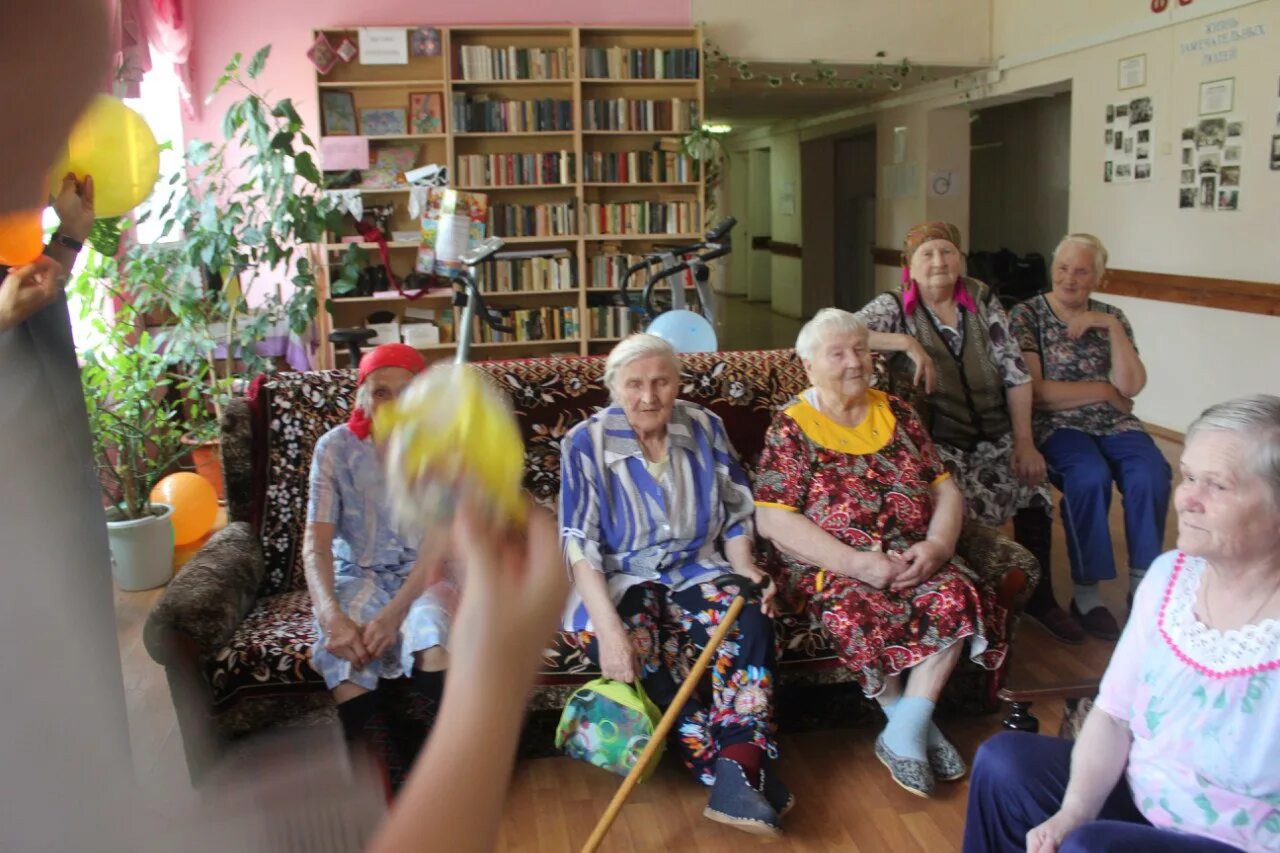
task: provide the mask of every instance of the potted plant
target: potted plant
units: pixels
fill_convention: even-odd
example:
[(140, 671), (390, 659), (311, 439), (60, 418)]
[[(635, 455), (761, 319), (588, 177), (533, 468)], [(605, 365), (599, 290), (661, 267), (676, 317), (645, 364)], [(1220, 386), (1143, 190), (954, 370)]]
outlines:
[(69, 289), (80, 298), (82, 318), (89, 322), (97, 339), (93, 347), (84, 349), (81, 378), (93, 442), (93, 457), (106, 502), (113, 573), (121, 590), (141, 590), (163, 585), (172, 577), (174, 533), (169, 518), (173, 508), (150, 501), (151, 490), (187, 451), (181, 441), (196, 394), (173, 377), (174, 359), (147, 330), (140, 312), (128, 302), (120, 285), (118, 267), (105, 256), (92, 255)]
[[(192, 408), (186, 441), (198, 450), (216, 446), (222, 409), (233, 394), (241, 393), (251, 377), (274, 368), (272, 343), (279, 344), (286, 335), (303, 336), (310, 328), (318, 310), (315, 270), (308, 248), (324, 241), (326, 230), (338, 230), (343, 216), (333, 197), (325, 193), (313, 143), (289, 98), (271, 103), (255, 86), (270, 53), (270, 45), (259, 50), (246, 65), (236, 53), (213, 89), (233, 88), (240, 95), (224, 113), (222, 142), (193, 141), (182, 164), (137, 221), (153, 220), (161, 240), (129, 247), (123, 258), (124, 278), (134, 304), (144, 313), (161, 313), (168, 321), (156, 336), (186, 378), (202, 388), (205, 405)], [(364, 254), (353, 245), (344, 256), (336, 293), (352, 288), (357, 280)], [(223, 497), (219, 465), (215, 473), (203, 472)]]

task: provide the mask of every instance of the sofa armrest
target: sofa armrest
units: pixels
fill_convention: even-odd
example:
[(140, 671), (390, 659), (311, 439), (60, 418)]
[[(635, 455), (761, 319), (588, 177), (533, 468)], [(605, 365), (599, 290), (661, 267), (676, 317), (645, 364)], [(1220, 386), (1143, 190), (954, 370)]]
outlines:
[(996, 590), (1000, 602), (1013, 613), (1021, 612), (1040, 577), (1041, 570), (1038, 562), (1031, 552), (994, 528), (966, 520), (957, 543), (957, 552), (984, 581)]
[(265, 568), (260, 541), (248, 523), (234, 522), (217, 532), (171, 581), (160, 601), (148, 616), (144, 631), (144, 643), (152, 658), (162, 665), (179, 662), (188, 656), (178, 650), (179, 645), (193, 643), (202, 659), (213, 655), (230, 640), (238, 626), (253, 605)]

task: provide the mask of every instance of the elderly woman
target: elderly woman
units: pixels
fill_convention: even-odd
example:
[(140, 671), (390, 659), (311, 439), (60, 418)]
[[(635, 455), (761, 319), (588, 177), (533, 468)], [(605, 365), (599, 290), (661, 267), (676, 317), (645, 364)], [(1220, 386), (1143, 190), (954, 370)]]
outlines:
[(900, 786), (923, 797), (932, 794), (936, 780), (957, 781), (967, 770), (959, 754), (931, 722), (935, 704), (968, 639), (970, 659), (990, 669), (999, 666), (1005, 656), (1005, 612), (994, 595), (954, 553), (962, 521), (962, 497), (916, 413), (901, 400), (869, 387), (872, 370), (867, 328), (851, 313), (829, 307), (819, 312), (799, 333), (796, 346), (813, 386), (774, 417), (757, 467), (754, 488), (759, 529), (779, 550), (787, 583), (833, 636), (840, 659), (851, 670), (866, 695), (877, 699), (889, 720), (874, 749)]
[(1209, 407), (1189, 428), (1181, 460), (1182, 479), (1174, 496), (1179, 526), (1177, 549), (1156, 559), (1138, 589), (1131, 614), (1077, 742), (1020, 733), (1001, 733), (980, 748), (971, 786), (964, 846), (966, 851), (1100, 851), (1123, 850), (1208, 851), (1280, 849), (1280, 396), (1260, 395)]
[(871, 349), (898, 353), (888, 363), (898, 389), (923, 381), (927, 397), (916, 400), (923, 421), (965, 499), (967, 516), (995, 528), (1013, 518), (1015, 539), (1033, 553), (1043, 569), (1026, 611), (1063, 642), (1083, 643), (1083, 629), (1055, 602), (1050, 580), (1051, 504), (1043, 458), (1034, 445), (1032, 426), (1033, 380), (1009, 329), (1008, 318), (991, 289), (978, 280), (963, 276), (959, 229), (947, 222), (930, 222), (910, 229), (903, 244), (904, 285), (901, 291), (882, 294), (857, 313), (871, 330)]
[[(426, 589), (426, 579), (432, 574), (435, 549), (426, 548), (419, 535), (395, 526), (386, 493), (380, 453), (370, 434), (373, 414), (383, 404), (394, 399), (426, 365), (417, 350), (402, 344), (384, 344), (367, 353), (359, 364), (356, 402), (349, 421), (328, 431), (317, 443), (312, 460), (304, 558), (306, 577), (318, 624), (318, 638), (312, 650), (312, 663), (334, 695), (344, 730), (350, 740), (364, 740), (390, 723), (377, 689), (382, 681), (411, 675), (420, 710), (431, 712), (442, 694), (449, 623), (446, 606), (451, 588), (446, 581)], [(408, 765), (426, 733), (408, 724), (395, 737), (402, 767), (391, 766), (393, 782)]]
[(1113, 481), (1124, 495), (1124, 517), (1129, 557), (1130, 599), (1151, 562), (1161, 553), (1171, 485), (1171, 468), (1132, 412), (1132, 400), (1145, 386), (1146, 372), (1133, 342), (1133, 333), (1122, 311), (1090, 298), (1106, 270), (1107, 251), (1096, 237), (1084, 233), (1065, 236), (1055, 251), (1052, 271), (1053, 289), (1016, 306), (1011, 314), (1012, 329), (1033, 377), (1036, 407), (1034, 424), (1037, 443), (1046, 459), (1050, 479), (1063, 493), (1063, 518), (1075, 590), (1071, 610), (1089, 634), (1112, 640), (1119, 636), (1119, 627), (1100, 599), (1097, 582), (1117, 577), (1108, 519)]
[[(561, 527), (575, 592), (567, 612), (565, 629), (583, 632), (588, 653), (608, 679), (642, 683), (649, 697), (662, 707), (670, 704), (684, 675), (680, 670), (682, 641), (703, 647), (735, 596), (713, 582), (730, 572), (759, 581), (767, 578), (753, 562), (752, 493), (719, 417), (698, 405), (675, 399), (680, 386), (680, 365), (670, 345), (656, 336), (635, 333), (618, 344), (607, 358), (604, 376), (614, 404), (574, 427), (562, 440)], [(772, 586), (761, 604), (747, 604), (713, 662), (713, 704), (707, 710), (690, 701), (673, 732), (673, 745), (703, 784), (713, 785), (705, 816), (750, 832), (777, 835), (780, 818), (794, 800), (765, 763), (776, 754), (770, 723), (775, 643), (770, 613)]]

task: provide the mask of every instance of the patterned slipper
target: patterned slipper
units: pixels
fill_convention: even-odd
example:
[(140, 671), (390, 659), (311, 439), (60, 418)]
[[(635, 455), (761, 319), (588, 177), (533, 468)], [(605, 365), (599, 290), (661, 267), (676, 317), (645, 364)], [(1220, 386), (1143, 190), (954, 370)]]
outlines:
[(752, 834), (778, 838), (782, 834), (778, 815), (762, 792), (755, 789), (749, 782), (741, 766), (727, 758), (717, 758), (715, 765), (715, 782), (707, 805), (704, 810), (704, 816), (712, 820)]
[(935, 782), (933, 773), (928, 762), (899, 756), (892, 752), (884, 743), (883, 733), (875, 741), (875, 755), (889, 770), (894, 781), (907, 791), (921, 797), (928, 798), (934, 792)]
[(929, 746), (927, 750), (928, 761), (936, 781), (947, 782), (957, 781), (963, 778), (967, 772), (967, 765), (958, 751), (949, 741), (943, 738), (939, 744)]

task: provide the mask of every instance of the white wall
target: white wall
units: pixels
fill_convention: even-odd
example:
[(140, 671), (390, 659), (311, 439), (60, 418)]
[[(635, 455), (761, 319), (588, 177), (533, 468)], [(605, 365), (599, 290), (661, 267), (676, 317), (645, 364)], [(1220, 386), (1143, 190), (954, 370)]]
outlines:
[[(876, 123), (881, 180), (877, 210), (877, 240), (881, 246), (898, 247), (907, 228), (927, 218), (946, 218), (960, 226), (967, 250), (969, 192), (969, 161), (968, 111), (990, 99), (1007, 99), (1069, 84), (1072, 89), (1069, 230), (1096, 233), (1109, 245), (1113, 268), (1277, 283), (1280, 269), (1280, 171), (1270, 171), (1267, 159), (1280, 108), (1276, 95), (1280, 71), (1280, 0), (1246, 3), (1205, 0), (1156, 16), (1134, 0), (1085, 0), (1070, 9), (1055, 0), (994, 0), (995, 50), (1005, 57), (999, 81), (959, 91), (949, 82), (898, 96), (873, 109), (849, 110), (837, 116), (792, 123), (759, 132), (762, 137), (796, 132), (802, 140)], [(1280, 318), (1207, 309), (1150, 300), (1113, 298), (1129, 315), (1149, 371), (1149, 385), (1137, 402), (1137, 414), (1145, 420), (1180, 431), (1206, 406), (1239, 392), (1280, 391)], [(1236, 78), (1236, 113), (1246, 121), (1240, 209), (1233, 213), (1178, 210), (1180, 128), (1197, 119), (1199, 83), (1224, 77)], [(1120, 185), (1103, 183), (1104, 105), (1139, 96), (1153, 97), (1155, 146), (1152, 181)], [(1263, 35), (1229, 42), (1235, 57), (1207, 65), (1204, 51), (1193, 49), (1211, 23), (1235, 18), (1241, 31), (1260, 27)], [(887, 198), (883, 169), (893, 162), (893, 128), (907, 127), (906, 162), (917, 164), (916, 182), (907, 197)], [(1121, 93), (1117, 84), (1117, 61), (1138, 54), (1147, 55), (1147, 85)], [(924, 179), (934, 169), (951, 169), (965, 185), (953, 198), (929, 198)], [(899, 281), (896, 269), (877, 267), (877, 285), (884, 290)]]
[[(773, 241), (799, 245), (802, 239), (801, 218), (801, 184), (800, 139), (798, 134), (788, 133), (776, 137), (770, 145), (772, 178), (771, 223)], [(803, 316), (803, 280), (801, 259), (777, 254), (772, 254), (771, 303), (774, 311), (786, 316), (798, 318)]]
[(747, 298), (753, 301), (771, 301), (772, 257), (767, 249), (755, 249), (752, 245), (754, 238), (772, 235), (772, 223), (769, 203), (772, 195), (772, 162), (771, 151), (767, 146), (751, 150), (748, 154), (748, 190), (746, 216), (748, 227), (743, 243), (748, 257)]

